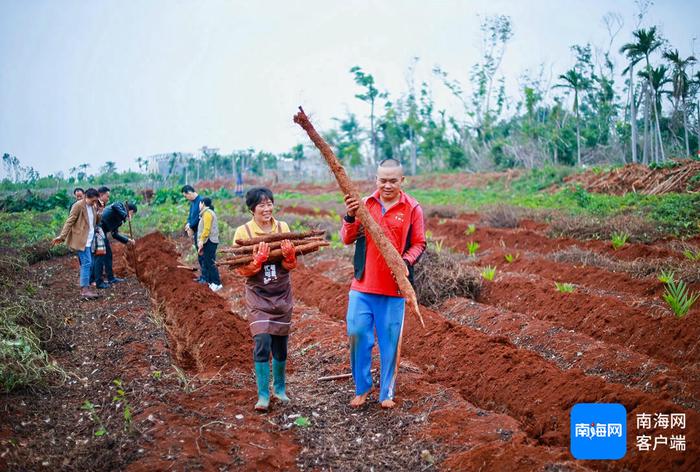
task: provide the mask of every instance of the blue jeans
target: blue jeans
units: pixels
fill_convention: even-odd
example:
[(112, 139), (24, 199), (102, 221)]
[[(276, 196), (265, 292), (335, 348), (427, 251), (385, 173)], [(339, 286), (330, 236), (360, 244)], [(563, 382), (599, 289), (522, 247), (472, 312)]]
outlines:
[(90, 286), (90, 279), (92, 267), (92, 258), (91, 247), (87, 247), (77, 253), (80, 263), (80, 284), (81, 288), (88, 287)]
[(350, 339), (350, 359), (356, 395), (361, 395), (368, 392), (372, 386), (371, 366), (372, 352), (375, 341), (375, 329), (378, 340), (380, 357), (380, 402), (389, 399), (393, 399), (399, 360), (399, 348), (401, 341), (403, 325), (405, 301), (402, 297), (396, 297), (364, 293), (352, 290), (349, 293), (349, 301), (347, 315), (347, 332)]

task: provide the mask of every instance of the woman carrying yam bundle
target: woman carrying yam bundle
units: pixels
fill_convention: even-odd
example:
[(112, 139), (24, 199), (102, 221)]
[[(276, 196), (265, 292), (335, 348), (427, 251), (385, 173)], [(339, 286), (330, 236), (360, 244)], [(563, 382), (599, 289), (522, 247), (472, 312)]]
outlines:
[[(280, 262), (267, 261), (270, 256), (270, 245), (263, 241), (254, 246), (250, 263), (237, 269), (239, 274), (246, 277), (245, 290), (245, 300), (249, 313), (250, 329), (254, 339), (254, 349), (253, 353), (258, 394), (258, 400), (255, 406), (256, 411), (267, 411), (270, 400), (269, 386), (270, 374), (269, 360), (272, 355), (273, 389), (273, 397), (284, 403), (290, 402), (285, 390), (285, 375), (288, 337), (290, 329), (293, 304), (290, 271), (296, 268), (297, 262), (295, 249), (291, 241), (284, 239), (281, 244), (282, 258)], [(266, 188), (251, 188), (246, 195), (246, 205), (254, 217), (248, 222), (237, 228), (234, 237), (234, 248), (238, 241), (243, 241), (277, 233), (286, 233), (290, 231), (287, 224), (273, 218), (274, 200), (272, 192)]]

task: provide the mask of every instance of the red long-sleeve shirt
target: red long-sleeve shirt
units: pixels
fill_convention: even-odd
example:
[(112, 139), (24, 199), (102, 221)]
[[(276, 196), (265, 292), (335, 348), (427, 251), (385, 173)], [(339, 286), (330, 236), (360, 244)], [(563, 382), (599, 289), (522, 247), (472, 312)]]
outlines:
[[(379, 191), (375, 192), (363, 201), (370, 214), (380, 226), (393, 245), (401, 255), (409, 264), (413, 265), (423, 252), (426, 246), (423, 212), (417, 201), (402, 191), (399, 200), (382, 215), (382, 205), (379, 199)], [(399, 296), (399, 289), (387, 265), (370, 236), (356, 219), (352, 224), (344, 220), (340, 233), (341, 240), (347, 245), (355, 242), (361, 231), (365, 231), (366, 241), (366, 256), (364, 272), (360, 280), (354, 279), (350, 288), (359, 292), (393, 296)], [(410, 246), (405, 248), (410, 231)]]

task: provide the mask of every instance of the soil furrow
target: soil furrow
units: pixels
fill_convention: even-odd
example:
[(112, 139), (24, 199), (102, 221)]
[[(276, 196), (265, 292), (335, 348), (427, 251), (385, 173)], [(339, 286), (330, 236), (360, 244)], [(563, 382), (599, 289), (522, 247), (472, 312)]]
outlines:
[(518, 274), (502, 273), (491, 283), (485, 285), (479, 298), (480, 302), (513, 311), (524, 312), (539, 318), (611, 343), (624, 345), (633, 350), (664, 361), (686, 366), (691, 369), (696, 369), (700, 354), (700, 317), (691, 315), (681, 320), (677, 319), (667, 310), (644, 303), (639, 306), (632, 306), (614, 297), (595, 295), (578, 291), (563, 293), (556, 291), (551, 281), (545, 281), (538, 277)]
[[(568, 444), (569, 411), (574, 404), (582, 402), (615, 402), (624, 404), (629, 415), (645, 412), (685, 412), (688, 419), (687, 435), (695, 438), (700, 431), (700, 414), (649, 394), (628, 389), (576, 371), (563, 371), (537, 354), (517, 348), (505, 337), (492, 338), (485, 334), (450, 322), (432, 310), (422, 309), (429, 330), (423, 331), (412, 317), (406, 317), (406, 323), (403, 354), (427, 373), (430, 381), (457, 389), (467, 400), (482, 408), (503, 412), (517, 419), (528, 436), (542, 444), (564, 447)], [(696, 470), (700, 465), (700, 457), (697, 453), (698, 446), (689, 444), (687, 453), (664, 451), (652, 456), (645, 456), (632, 448), (623, 460), (612, 463), (601, 463), (601, 468), (645, 470)], [(347, 293), (348, 287), (336, 284), (311, 269), (302, 268), (295, 287), (296, 293), (305, 303), (320, 306), (314, 292), (323, 291), (337, 297)], [(322, 307), (338, 319), (342, 319), (346, 303)], [(631, 427), (628, 431), (628, 444), (635, 444), (634, 431)], [(305, 283), (313, 279), (313, 290), (309, 290)]]
[(493, 336), (506, 336), (517, 346), (537, 353), (563, 369), (577, 369), (588, 375), (598, 376), (606, 381), (657, 394), (662, 398), (695, 410), (700, 406), (700, 377), (685, 372), (675, 365), (661, 363), (645, 355), (632, 351), (620, 344), (610, 344), (545, 321), (540, 320), (527, 314), (498, 308), (463, 298), (452, 298), (440, 306), (438, 311), (448, 319)]

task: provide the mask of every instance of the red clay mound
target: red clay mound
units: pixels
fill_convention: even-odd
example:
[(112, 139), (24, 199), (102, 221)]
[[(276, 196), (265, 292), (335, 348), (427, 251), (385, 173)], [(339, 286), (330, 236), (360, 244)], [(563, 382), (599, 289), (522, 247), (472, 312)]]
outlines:
[[(158, 232), (153, 232), (137, 240), (137, 273), (139, 280), (148, 287), (157, 306), (164, 313), (166, 328), (173, 341), (176, 358), (181, 366), (201, 372), (217, 370), (225, 365), (229, 368), (249, 366), (250, 361), (248, 329), (244, 321), (228, 309), (226, 301), (214, 293), (205, 285), (195, 282), (190, 271), (177, 268), (179, 261), (174, 242)], [(125, 250), (122, 259), (130, 269), (133, 264), (130, 253)]]
[(618, 169), (603, 173), (598, 173), (590, 171), (567, 177), (564, 182), (571, 183), (579, 183), (589, 192), (612, 194), (620, 195), (632, 192), (653, 195), (675, 192), (697, 191), (700, 187), (700, 181), (692, 179), (700, 173), (700, 162), (687, 159), (669, 161), (677, 164), (672, 167), (654, 169), (642, 164), (628, 164)]

